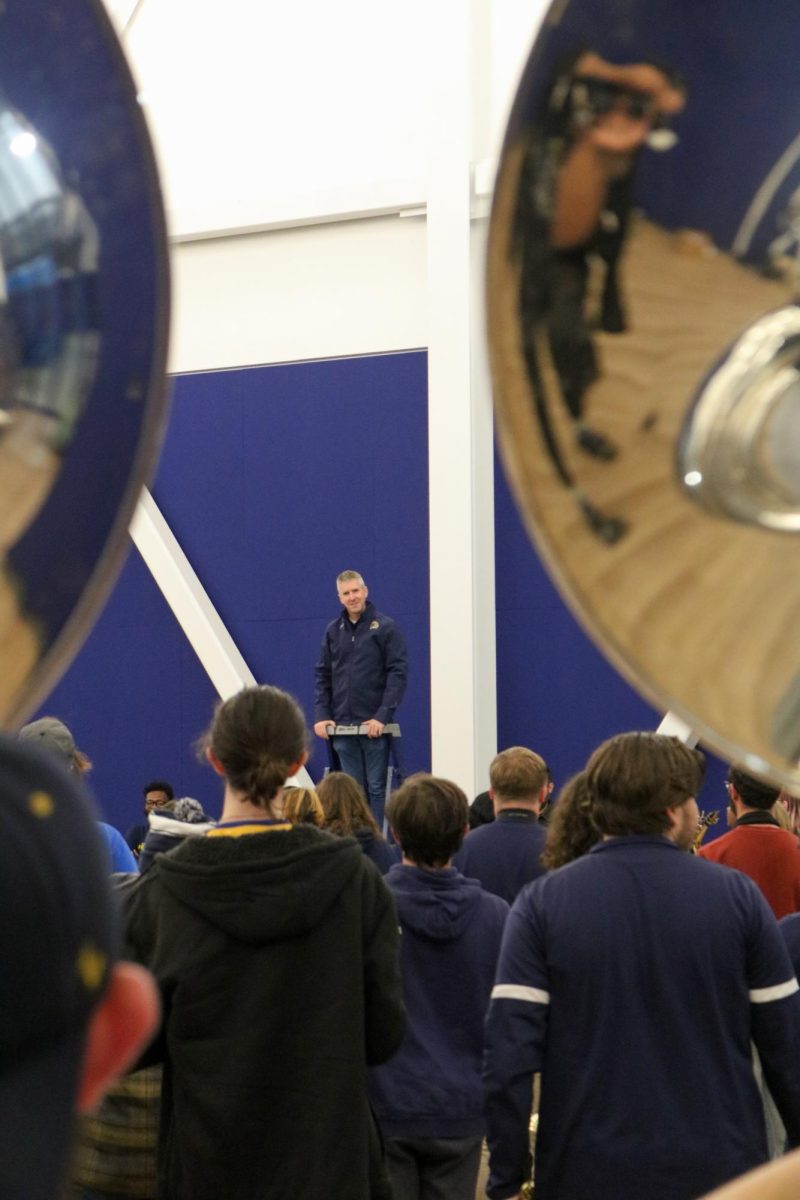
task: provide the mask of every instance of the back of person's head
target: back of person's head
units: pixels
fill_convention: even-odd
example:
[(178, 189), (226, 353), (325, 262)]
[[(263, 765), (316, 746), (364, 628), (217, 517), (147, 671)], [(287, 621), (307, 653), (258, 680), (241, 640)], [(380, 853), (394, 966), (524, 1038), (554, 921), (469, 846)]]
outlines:
[(283, 816), (285, 820), (293, 824), (311, 824), (322, 828), (325, 819), (324, 812), (316, 791), (312, 788), (300, 787), (285, 787), (283, 794)]
[(422, 867), (437, 868), (445, 866), (460, 848), (468, 822), (468, 802), (465, 793), (451, 781), (420, 773), (410, 777), (391, 796), (386, 806), (386, 817), (405, 858)]
[(88, 757), (78, 749), (72, 731), (59, 719), (48, 715), (22, 727), (18, 734), (19, 739), (37, 746), (58, 758), (67, 769), (77, 774), (82, 774), (91, 770), (92, 764)]
[(158, 1010), (153, 982), (142, 968), (116, 962), (119, 938), (106, 858), (96, 819), (75, 778), (51, 752), (35, 750), (23, 741), (0, 738), (0, 903), (4, 915), (0, 935), (0, 1195), (35, 1200), (54, 1200), (62, 1191), (76, 1112), (94, 1104), (114, 1075), (127, 1066), (155, 1025)]
[(538, 754), (526, 747), (514, 746), (504, 750), (495, 757), (490, 766), (490, 782), (496, 806), (512, 804), (529, 803), (540, 800), (542, 792), (549, 782), (549, 773), (546, 763)]
[(490, 792), (486, 790), (479, 793), (470, 805), (469, 810), (469, 821), (470, 829), (478, 828), (483, 825), (492, 823), (495, 819), (494, 807)]
[(200, 742), (200, 748), (216, 761), (230, 787), (255, 805), (266, 809), (287, 780), (305, 759), (307, 735), (304, 717), (299, 705), (290, 695), (275, 687), (265, 685), (246, 688), (218, 705), (210, 727)]
[(705, 772), (705, 759), (701, 751), (686, 746), (677, 738), (650, 732), (633, 732), (618, 735), (606, 741), (592, 753), (585, 769), (586, 786), (589, 793), (593, 820), (601, 834), (612, 836), (631, 834), (665, 834), (672, 828), (668, 809), (681, 805), (698, 794)]
[(541, 857), (542, 864), (550, 870), (564, 865), (583, 855), (599, 840), (600, 836), (592, 817), (590, 797), (584, 772), (580, 772), (571, 778), (562, 788), (554, 805), (548, 826), (545, 847)]
[(328, 773), (317, 786), (317, 793), (323, 809), (325, 829), (337, 836), (347, 836), (367, 827), (375, 837), (382, 837), (376, 821), (368, 805), (364, 791), (355, 779), (343, 772), (336, 771)]
[(770, 810), (780, 796), (780, 789), (747, 773), (738, 766), (731, 765), (727, 773), (727, 781), (736, 791), (743, 804), (747, 807), (762, 811)]

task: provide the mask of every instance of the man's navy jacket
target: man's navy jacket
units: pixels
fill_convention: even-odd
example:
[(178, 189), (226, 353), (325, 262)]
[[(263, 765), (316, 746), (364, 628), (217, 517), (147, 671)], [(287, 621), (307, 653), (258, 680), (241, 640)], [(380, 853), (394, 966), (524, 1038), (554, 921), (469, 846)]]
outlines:
[(356, 623), (351, 622), (345, 609), (325, 630), (316, 675), (314, 723), (330, 719), (338, 724), (361, 723), (374, 718), (384, 724), (392, 721), (405, 692), (408, 669), (407, 651), (403, 634), (393, 619), (379, 612), (369, 601)]

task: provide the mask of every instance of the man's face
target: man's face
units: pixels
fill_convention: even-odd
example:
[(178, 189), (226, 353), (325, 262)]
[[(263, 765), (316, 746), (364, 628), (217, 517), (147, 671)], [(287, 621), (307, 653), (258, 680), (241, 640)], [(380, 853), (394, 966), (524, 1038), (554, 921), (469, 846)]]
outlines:
[(364, 610), (366, 605), (368, 590), (365, 585), (357, 580), (347, 580), (339, 585), (338, 595), (339, 599), (351, 618), (358, 617)]
[(145, 794), (145, 813), (149, 814), (154, 808), (161, 807), (168, 802), (168, 795), (163, 791), (158, 790), (154, 791), (150, 791)]

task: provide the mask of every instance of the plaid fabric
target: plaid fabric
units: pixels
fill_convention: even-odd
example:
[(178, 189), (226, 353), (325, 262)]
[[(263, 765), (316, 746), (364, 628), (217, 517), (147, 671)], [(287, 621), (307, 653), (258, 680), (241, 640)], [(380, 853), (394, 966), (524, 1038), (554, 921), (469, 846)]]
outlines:
[(110, 1088), (97, 1111), (80, 1120), (73, 1172), (73, 1183), (81, 1187), (135, 1200), (152, 1200), (156, 1195), (156, 1168), (162, 1068), (157, 1066), (138, 1071), (120, 1079)]

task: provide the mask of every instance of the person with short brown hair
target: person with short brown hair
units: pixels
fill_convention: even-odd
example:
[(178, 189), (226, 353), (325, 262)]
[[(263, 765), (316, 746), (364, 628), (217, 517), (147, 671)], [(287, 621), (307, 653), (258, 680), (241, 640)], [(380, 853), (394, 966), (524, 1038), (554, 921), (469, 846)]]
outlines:
[(584, 855), (535, 881), (519, 896), (509, 915), (487, 1022), (485, 1075), (491, 1168), (488, 1195), (495, 1200), (512, 1200), (529, 1176), (527, 1137), (533, 1074), (542, 1075), (535, 1171), (536, 1200), (692, 1200), (768, 1158), (762, 1103), (751, 1060), (751, 1040), (758, 1050), (765, 1076), (793, 1146), (800, 1145), (800, 991), (775, 919), (755, 884), (744, 875), (690, 854), (698, 822), (696, 795), (702, 776), (702, 756), (673, 738), (651, 733), (629, 733), (607, 740), (590, 757), (584, 776), (593, 821), (605, 836)]
[(371, 1097), (385, 1140), (394, 1200), (416, 1200), (435, 1196), (443, 1200), (474, 1200), (485, 1123), (482, 1110), (481, 1065), (484, 1017), (494, 976), (501, 935), (508, 908), (502, 899), (484, 892), (476, 881), (463, 878), (451, 863), (468, 823), (468, 804), (464, 792), (452, 781), (418, 773), (407, 780), (390, 798), (386, 814), (403, 854), (403, 862), (393, 866), (385, 878), (396, 899), (401, 927), (401, 963), (409, 1029), (395, 1057), (371, 1073)]
[(495, 812), (495, 820), (470, 831), (456, 859), (457, 868), (466, 876), (478, 879), (484, 888), (501, 897), (511, 904), (523, 887), (545, 871), (540, 858), (545, 846), (546, 830), (537, 820), (543, 804), (552, 789), (549, 770), (542, 757), (526, 747), (515, 746), (505, 749), (496, 756), (490, 766), (490, 790)]

